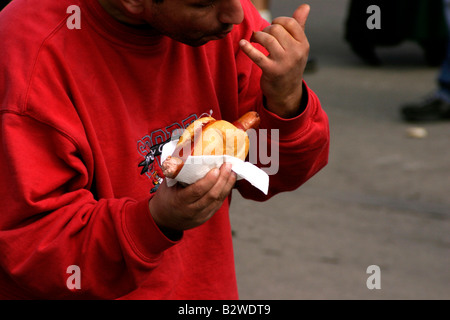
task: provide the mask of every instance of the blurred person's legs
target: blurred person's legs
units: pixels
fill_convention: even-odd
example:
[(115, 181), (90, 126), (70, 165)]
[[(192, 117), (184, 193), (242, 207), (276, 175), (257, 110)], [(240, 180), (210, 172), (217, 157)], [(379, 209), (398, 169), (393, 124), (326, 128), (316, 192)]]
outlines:
[(446, 41), (446, 29), (441, 0), (349, 0), (348, 11), (345, 23), (345, 39), (354, 53), (367, 64), (376, 66), (382, 63), (376, 53), (376, 48), (380, 46), (385, 47), (397, 46), (405, 41), (413, 41), (418, 43), (424, 50), (426, 61), (431, 65), (440, 65), (445, 55)]
[(8, 3), (9, 5), (10, 0), (5, 1), (1, 2), (0, 3), (0, 12)]
[(400, 109), (405, 120), (410, 121), (432, 121), (437, 120), (450, 119), (450, 0), (443, 0), (444, 2), (448, 28), (449, 32), (449, 39), (448, 41), (446, 58), (442, 64), (438, 78), (438, 88), (431, 96), (418, 103), (406, 105)]
[(345, 23), (345, 39), (348, 43), (352, 51), (361, 59), (366, 63), (370, 65), (379, 65), (381, 62), (375, 51), (375, 42), (372, 36), (373, 32), (369, 32), (366, 27), (368, 2), (359, 0), (350, 0), (348, 6), (348, 11)]
[(270, 8), (270, 0), (252, 0), (253, 3), (260, 13), (263, 18), (268, 21), (271, 22), (272, 18)]
[(449, 35), (447, 46), (447, 50), (446, 57), (441, 68), (440, 73), (438, 78), (439, 88), (438, 92), (442, 97), (448, 101), (450, 101), (450, 0), (443, 0), (444, 3), (448, 29)]
[(411, 28), (412, 21), (414, 18), (414, 9), (418, 0), (398, 0), (394, 1), (388, 0), (350, 0), (348, 4), (348, 11), (345, 23), (345, 39), (348, 43), (352, 51), (364, 62), (369, 65), (376, 66), (380, 65), (381, 61), (376, 53), (376, 47), (381, 46), (394, 46), (399, 44), (405, 40)]
[(447, 45), (449, 32), (446, 5), (446, 1), (440, 0), (419, 0), (417, 10), (417, 16), (415, 24), (416, 28), (412, 35), (412, 40), (416, 41), (423, 50), (426, 61), (430, 66), (441, 66), (446, 58)]

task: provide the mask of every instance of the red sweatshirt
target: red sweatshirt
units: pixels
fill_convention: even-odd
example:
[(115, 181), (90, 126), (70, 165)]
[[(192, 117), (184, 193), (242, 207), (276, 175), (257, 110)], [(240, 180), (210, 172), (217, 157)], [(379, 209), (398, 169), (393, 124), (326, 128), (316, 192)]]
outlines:
[[(265, 24), (248, 0), (242, 1), (246, 19), (225, 38), (194, 49), (165, 37), (157, 37), (121, 24), (108, 15), (95, 0), (14, 0), (0, 15), (0, 170), (0, 298), (63, 299), (91, 298), (174, 299), (238, 299), (233, 254), (228, 199), (213, 217), (200, 227), (184, 232), (181, 239), (174, 242), (164, 236), (153, 221), (147, 205), (162, 178), (158, 156), (147, 158), (148, 171), (141, 175), (141, 164), (153, 147), (170, 138), (173, 131), (212, 111), (213, 118), (233, 121), (252, 108), (261, 114), (261, 128), (279, 129), (279, 172), (270, 177), (270, 190), (267, 196), (245, 182), (240, 182), (237, 188), (245, 198), (263, 201), (280, 192), (296, 189), (327, 163), (329, 138), (328, 121), (315, 94), (305, 86), (305, 110), (297, 118), (285, 120), (264, 109), (259, 83), (261, 72), (238, 47), (239, 38), (249, 39), (253, 30), (261, 30)], [(65, 13), (70, 5), (77, 5), (81, 11), (80, 29), (68, 29), (67, 20), (73, 12)]]

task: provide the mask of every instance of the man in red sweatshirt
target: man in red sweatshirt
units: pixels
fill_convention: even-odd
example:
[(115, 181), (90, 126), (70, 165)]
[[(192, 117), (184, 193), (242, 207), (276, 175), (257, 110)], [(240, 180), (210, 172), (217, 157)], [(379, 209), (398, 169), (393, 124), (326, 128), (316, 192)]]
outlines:
[[(0, 181), (0, 297), (6, 299), (91, 299), (238, 299), (229, 216), (230, 193), (234, 187), (246, 198), (263, 202), (279, 192), (296, 189), (324, 166), (328, 159), (329, 135), (328, 120), (316, 96), (302, 79), (309, 48), (304, 31), (309, 6), (299, 6), (292, 18), (279, 17), (270, 25), (261, 18), (249, 0), (13, 0), (0, 14), (0, 167), (2, 174)], [(209, 172), (206, 177), (187, 187), (175, 186), (169, 188), (163, 180), (158, 147), (178, 129), (186, 128), (190, 123), (206, 114), (232, 122), (251, 109), (260, 113), (261, 129), (278, 130), (278, 140), (268, 136), (267, 144), (278, 143), (278, 172), (270, 177), (269, 193), (265, 195), (245, 181), (239, 180), (226, 164)]]

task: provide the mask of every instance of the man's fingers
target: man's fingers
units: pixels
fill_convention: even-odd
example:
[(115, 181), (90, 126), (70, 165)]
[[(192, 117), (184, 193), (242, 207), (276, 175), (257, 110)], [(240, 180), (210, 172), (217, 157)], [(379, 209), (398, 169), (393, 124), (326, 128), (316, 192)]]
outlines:
[(285, 46), (287, 46), (287, 37), (291, 37), (286, 33), (286, 30), (280, 25), (270, 25), (262, 31), (255, 32), (252, 38), (254, 42), (255, 42), (261, 45), (269, 52), (269, 56), (266, 62), (267, 64), (270, 60), (268, 59), (277, 59), (283, 57), (285, 50)]
[(208, 202), (223, 201), (228, 195), (235, 182), (235, 178), (233, 179), (234, 173), (231, 172), (231, 164), (223, 164), (220, 169), (212, 169), (206, 176), (195, 183), (187, 187), (183, 190), (187, 199), (188, 203), (193, 203), (197, 202), (197, 207), (208, 206)]
[(303, 43), (306, 37), (304, 32), (306, 23), (310, 10), (310, 5), (304, 4), (299, 6), (293, 14), (293, 18), (283, 17), (279, 17), (273, 20), (273, 23), (262, 31), (254, 33), (251, 40), (260, 44), (268, 50), (270, 58), (268, 57), (257, 49), (249, 42), (243, 39), (239, 43), (241, 48), (248, 57), (264, 71), (267, 68), (271, 66), (271, 58), (281, 57), (284, 51), (290, 47), (290, 42), (292, 38)]
[(253, 46), (250, 42), (244, 39), (241, 39), (239, 43), (240, 46), (242, 51), (257, 65), (262, 69), (264, 70), (267, 66), (268, 62), (270, 62), (268, 57), (260, 51)]
[[(236, 176), (231, 170), (231, 164), (227, 165), (222, 165), (220, 169), (212, 169), (219, 171), (219, 175), (215, 181), (214, 185), (200, 198), (194, 202), (189, 205), (193, 208), (198, 212), (198, 216), (202, 219), (208, 219), (222, 206), (223, 202), (229, 194), (232, 189), (236, 180)], [(206, 179), (212, 178), (207, 176)]]
[[(270, 30), (274, 30), (279, 32), (280, 36), (278, 38), (281, 44), (284, 48), (289, 47), (290, 42), (292, 38), (298, 41), (302, 42), (306, 36), (304, 31), (298, 21), (293, 18), (285, 17), (278, 17), (273, 20), (273, 26)], [(283, 29), (279, 31), (273, 27), (278, 26)], [(282, 34), (281, 31), (285, 31)]]
[(203, 178), (199, 180), (195, 183), (187, 187), (182, 191), (184, 196), (186, 197), (187, 203), (193, 203), (199, 200), (205, 196), (215, 184), (220, 174), (220, 169), (214, 168)]
[[(274, 22), (273, 24), (268, 26), (261, 32), (255, 33), (255, 39), (260, 39), (257, 42), (264, 46), (269, 52), (273, 56), (278, 56), (283, 54), (285, 50), (289, 49), (293, 36), (289, 33), (285, 25), (278, 23)], [(291, 18), (286, 18), (298, 26), (296, 28), (300, 29), (297, 22)], [(281, 20), (278, 18), (274, 20)]]
[(220, 171), (219, 177), (218, 177), (216, 182), (206, 195), (204, 195), (205, 201), (209, 202), (212, 201), (212, 202), (217, 201), (221, 202), (227, 197), (233, 186), (236, 179), (234, 174), (231, 169), (231, 164), (226, 163), (221, 166)]

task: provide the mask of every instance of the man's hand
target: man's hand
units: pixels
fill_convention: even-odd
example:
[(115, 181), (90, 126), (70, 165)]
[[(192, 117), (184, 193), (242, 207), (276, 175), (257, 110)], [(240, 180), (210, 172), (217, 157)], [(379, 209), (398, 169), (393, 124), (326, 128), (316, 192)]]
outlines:
[(212, 169), (206, 176), (195, 183), (184, 188), (178, 184), (172, 187), (168, 187), (164, 181), (161, 185), (156, 193), (149, 203), (150, 211), (155, 222), (160, 227), (162, 231), (181, 231), (190, 229), (201, 225), (211, 218), (220, 207), (231, 191), (236, 181), (236, 174), (231, 171), (231, 164), (223, 164), (220, 169)]
[(249, 42), (244, 39), (240, 41), (240, 46), (244, 53), (246, 53), (250, 59), (262, 69), (261, 88), (263, 93), (266, 98), (268, 109), (281, 117), (288, 118), (297, 115), (299, 110), (302, 93), (302, 82), (304, 70), (306, 66), (309, 50), (309, 43), (305, 34), (305, 26), (310, 10), (309, 5), (300, 5), (293, 14), (293, 18), (281, 17), (274, 19), (272, 25), (266, 27), (263, 31), (255, 32), (251, 40), (265, 47), (269, 53), (268, 57), (258, 50)]

